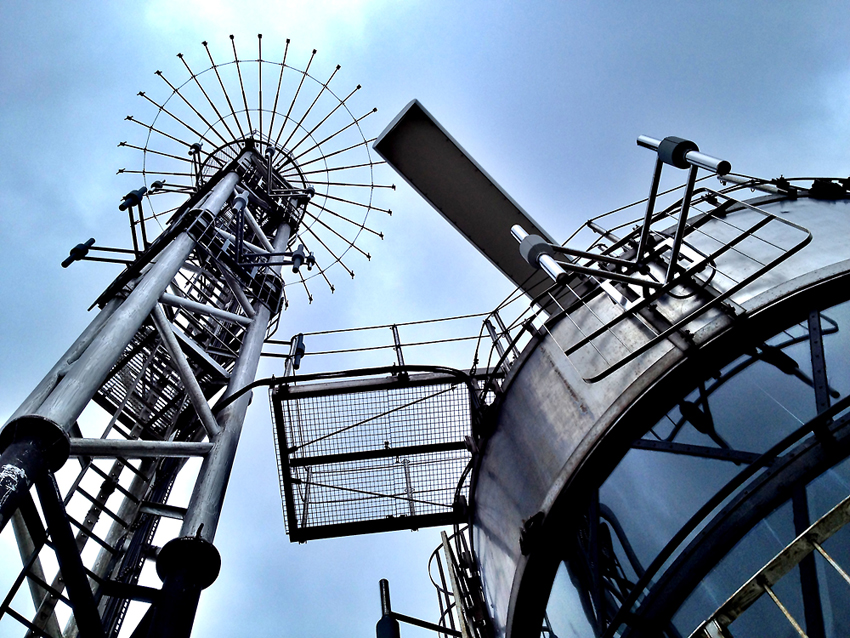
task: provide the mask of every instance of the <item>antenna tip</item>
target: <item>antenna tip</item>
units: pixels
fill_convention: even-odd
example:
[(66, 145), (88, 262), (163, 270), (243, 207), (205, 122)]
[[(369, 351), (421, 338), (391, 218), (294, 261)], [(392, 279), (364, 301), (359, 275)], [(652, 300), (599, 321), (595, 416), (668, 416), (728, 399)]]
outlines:
[(341, 67), (341, 65), (337, 64), (336, 67), (336, 68), (338, 71)]
[(139, 91), (138, 94), (140, 96), (144, 96), (145, 94), (145, 92), (143, 91)]
[(208, 43), (207, 41), (202, 41), (202, 45), (206, 47), (207, 47)]
[(290, 43), (290, 39), (288, 37), (285, 41), (287, 45), (288, 44)]
[(163, 73), (159, 70), (157, 70), (156, 72), (155, 70), (155, 75), (161, 76), (162, 74)]
[(317, 52), (317, 49), (313, 49), (312, 52), (314, 54), (318, 53)]
[(229, 34), (229, 38), (232, 40), (236, 39), (235, 38), (235, 36), (231, 34), (230, 36)]
[(176, 54), (178, 58), (181, 58), (182, 60), (183, 54), (181, 53), (177, 53), (179, 54)]
[(356, 88), (358, 90), (362, 88), (362, 85), (358, 84)]
[(258, 34), (258, 39), (262, 39), (262, 34), (260, 34), (262, 33)]

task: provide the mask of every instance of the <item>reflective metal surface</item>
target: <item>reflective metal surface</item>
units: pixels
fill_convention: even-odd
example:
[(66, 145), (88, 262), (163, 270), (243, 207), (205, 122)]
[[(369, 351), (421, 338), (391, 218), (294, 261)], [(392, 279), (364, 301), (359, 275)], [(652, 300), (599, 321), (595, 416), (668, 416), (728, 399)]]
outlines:
[[(807, 317), (809, 308), (826, 308), (848, 296), (840, 278), (850, 271), (850, 249), (844, 240), (850, 230), (850, 202), (770, 196), (751, 201), (776, 220), (756, 238), (746, 237), (708, 265), (700, 277), (716, 296), (730, 293), (724, 303), (693, 317), (688, 313), (706, 299), (674, 289), (641, 315), (633, 314), (568, 356), (571, 346), (618, 316), (631, 301), (623, 288), (590, 297), (550, 319), (525, 349), (503, 385), (504, 394), (495, 427), (477, 468), (473, 498), (475, 549), (496, 628), (506, 636), (540, 632), (550, 585), (557, 573), (556, 590), (566, 591), (575, 612), (569, 614), (570, 632), (553, 625), (556, 635), (593, 635), (606, 628), (619, 606), (616, 595), (609, 618), (600, 598), (594, 603), (582, 595), (581, 576), (558, 567), (584, 514), (593, 510), (619, 551), (618, 560), (632, 584), (668, 541), (706, 500), (698, 494), (715, 493), (766, 449), (787, 427), (811, 420), (819, 411), (810, 385), (776, 367), (788, 364), (784, 350), (767, 339)], [(648, 426), (672, 410), (682, 419), (682, 409), (699, 422), (694, 407), (700, 409), (698, 385), (742, 357), (755, 356), (758, 367), (782, 378), (781, 401), (803, 405), (802, 390), (811, 399), (804, 410), (748, 403), (748, 393), (736, 405), (753, 408), (772, 428), (771, 437), (738, 441), (726, 431), (713, 438), (703, 423), (690, 440), (663, 441), (644, 436)], [(718, 213), (684, 239), (683, 254), (705, 255), (748, 225), (761, 213), (739, 204)], [(613, 495), (668, 531), (632, 541), (630, 550), (617, 541), (616, 527), (641, 526), (639, 520), (614, 512), (619, 523), (611, 523), (603, 514), (614, 510)], [(607, 357), (625, 357), (643, 347), (649, 332), (660, 330), (664, 336), (603, 377)], [(799, 242), (804, 231), (810, 232), (813, 239), (742, 287), (738, 284)], [(666, 459), (668, 474), (655, 476), (640, 463), (628, 471), (630, 460), (648, 457)], [(686, 481), (668, 473), (683, 463), (721, 470), (685, 473)], [(823, 339), (829, 343), (832, 317), (825, 312)], [(597, 506), (590, 497), (610, 473), (613, 482), (602, 486)], [(672, 443), (686, 446), (675, 453), (659, 449)], [(661, 487), (678, 490), (679, 498), (672, 501)], [(791, 357), (811, 380), (812, 368)], [(674, 610), (657, 606), (657, 619)], [(598, 522), (587, 534), (601, 534)], [(732, 427), (754, 437), (757, 431)], [(638, 493), (656, 504), (638, 502)], [(816, 470), (798, 468), (801, 477)], [(762, 509), (773, 503), (766, 495)], [(717, 605), (699, 618), (686, 634)], [(812, 468), (821, 467), (811, 455)], [(611, 474), (622, 458), (625, 464)]]

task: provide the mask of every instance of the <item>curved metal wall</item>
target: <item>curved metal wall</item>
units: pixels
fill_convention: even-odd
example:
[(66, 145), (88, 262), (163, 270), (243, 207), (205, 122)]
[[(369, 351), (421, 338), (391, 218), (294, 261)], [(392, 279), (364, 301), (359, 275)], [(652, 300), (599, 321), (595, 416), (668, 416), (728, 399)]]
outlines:
[[(713, 308), (604, 378), (589, 383), (607, 363), (599, 359), (599, 351), (616, 353), (644, 340), (646, 328), (639, 318), (621, 321), (613, 332), (592, 347), (581, 348), (568, 357), (563, 354), (605, 319), (615, 316), (614, 302), (606, 294), (551, 320), (528, 345), (503, 386), (504, 392), (496, 426), (482, 453), (476, 476), (474, 498), (474, 542), (488, 604), (498, 634), (510, 636), (533, 635), (538, 632), (558, 560), (551, 554), (559, 532), (579, 511), (572, 508), (571, 497), (581, 501), (582, 486), (598, 486), (647, 427), (691, 391), (706, 366), (719, 366), (789, 322), (805, 296), (822, 308), (850, 296), (840, 279), (850, 271), (850, 200), (829, 201), (767, 197), (752, 201), (779, 221), (791, 222), (811, 232), (811, 243), (732, 295), (726, 308)], [(753, 262), (770, 260), (772, 248), (799, 244), (800, 229), (776, 224), (763, 243), (745, 249), (747, 239), (723, 257), (722, 271), (729, 281), (714, 277), (713, 286), (720, 291), (753, 272)], [(705, 252), (730, 223), (744, 225), (753, 212), (745, 207), (730, 210), (724, 219), (709, 220), (695, 244), (705, 237), (706, 245), (694, 247)], [(674, 312), (691, 302), (670, 296), (658, 302), (659, 313)]]

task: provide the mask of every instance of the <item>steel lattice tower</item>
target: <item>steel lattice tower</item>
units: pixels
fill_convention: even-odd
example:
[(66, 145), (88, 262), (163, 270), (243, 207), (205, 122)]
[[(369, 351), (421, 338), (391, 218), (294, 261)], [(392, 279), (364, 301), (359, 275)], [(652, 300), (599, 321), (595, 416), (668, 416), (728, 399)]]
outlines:
[[(139, 175), (144, 185), (124, 196), (120, 209), (128, 211), (133, 249), (112, 249), (111, 256), (92, 257), (88, 251), (105, 251), (92, 240), (77, 246), (63, 265), (82, 259), (126, 261), (126, 268), (95, 302), (100, 312), (12, 416), (0, 434), (0, 529), (12, 523), (24, 565), (2, 605), (2, 613), (17, 619), (31, 636), (117, 636), (131, 601), (153, 603), (132, 636), (189, 636), (201, 591), (216, 579), (221, 560), (213, 543), (231, 470), (263, 346), (276, 329), (281, 310), (288, 305), (287, 284), (301, 287), (312, 302), (307, 280), (318, 276), (334, 289), (325, 271), (337, 262), (353, 277), (342, 259), (350, 249), (370, 257), (353, 243), (364, 232), (379, 234), (366, 226), (375, 187), (372, 155), (359, 123), (369, 114), (354, 116), (347, 104), (359, 86), (340, 99), (330, 85), (339, 67), (323, 82), (309, 73), (315, 50), (302, 72), (289, 64), (289, 40), (281, 62), (264, 60), (260, 35), (258, 59), (239, 60), (232, 35), (233, 60), (217, 64), (203, 42), (211, 67), (196, 74), (180, 53), (189, 78), (176, 85), (157, 72), (172, 93), (161, 104), (140, 93), (157, 110), (150, 125), (129, 115), (127, 120), (146, 129), (144, 144), (120, 143), (142, 152), (142, 169), (118, 172)], [(176, 477), (191, 456), (204, 459), (186, 510), (166, 503)], [(151, 544), (162, 516), (183, 519), (180, 534), (159, 549)], [(10, 605), (26, 579), (36, 612), (29, 619)], [(138, 585), (142, 565), (154, 556), (162, 590)], [(93, 436), (83, 414), (91, 405), (107, 412), (109, 425)], [(56, 481), (55, 472), (73, 461), (80, 466), (70, 486)], [(56, 606), (69, 605), (73, 615), (64, 630), (60, 628)], [(52, 577), (43, 565), (45, 552), (54, 553), (60, 569)], [(299, 343), (294, 339), (289, 365), (297, 365)]]

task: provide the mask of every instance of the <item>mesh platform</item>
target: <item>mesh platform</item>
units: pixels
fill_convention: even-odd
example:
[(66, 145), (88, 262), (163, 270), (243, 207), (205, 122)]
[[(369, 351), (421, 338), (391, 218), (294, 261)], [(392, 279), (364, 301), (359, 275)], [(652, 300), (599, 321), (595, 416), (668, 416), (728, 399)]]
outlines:
[(277, 387), (271, 393), (281, 491), (288, 532), (292, 541), (449, 524), (456, 522), (456, 493), (466, 497), (467, 486), (458, 487), (471, 457), (463, 439), (470, 434), (474, 395), (462, 378), (442, 373), (403, 377), (387, 377), (328, 383)]

